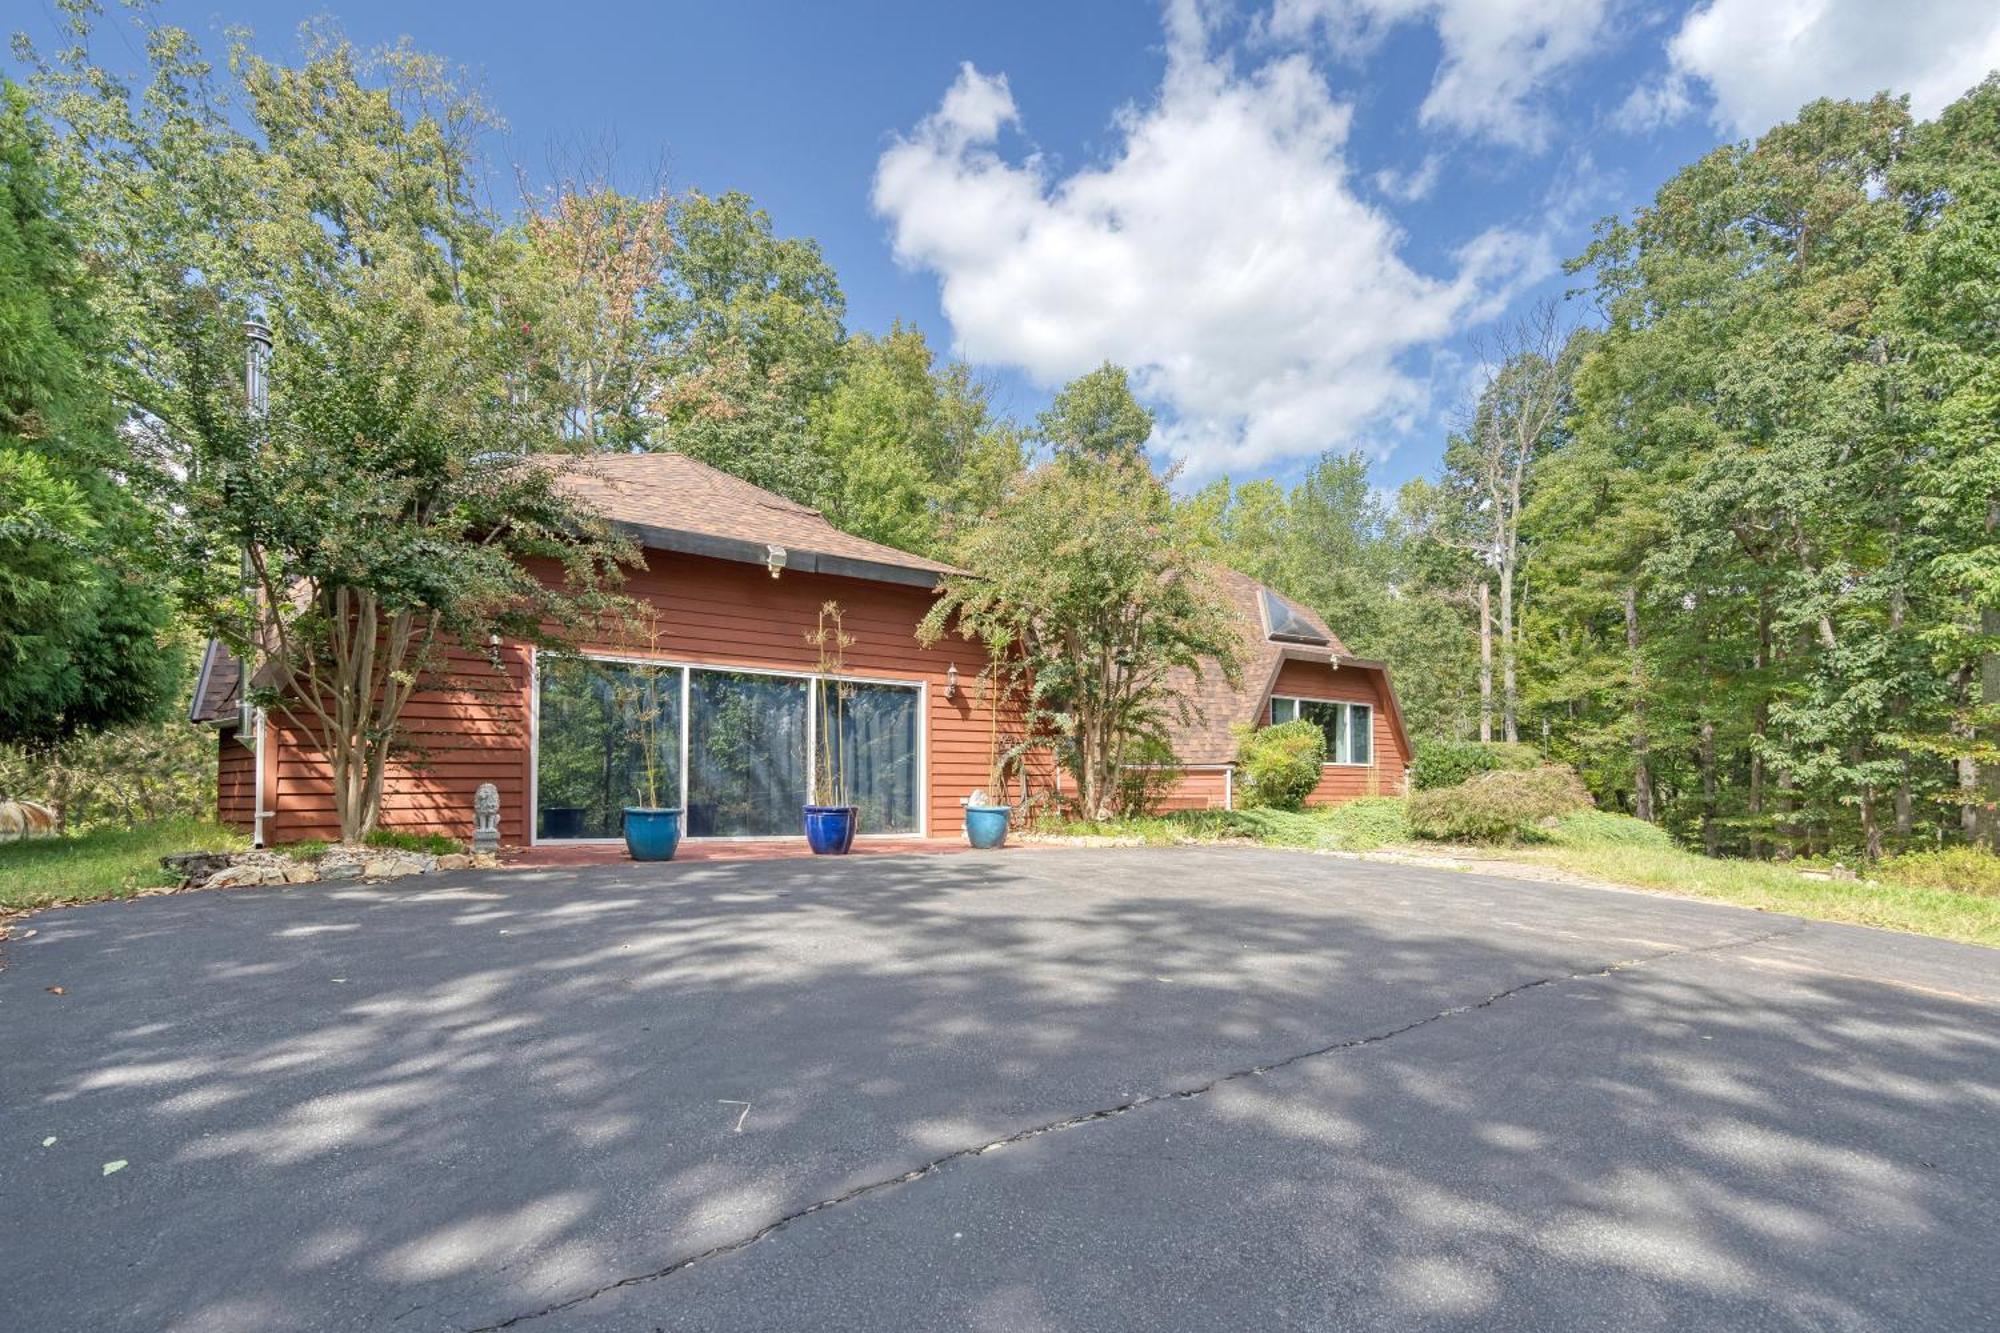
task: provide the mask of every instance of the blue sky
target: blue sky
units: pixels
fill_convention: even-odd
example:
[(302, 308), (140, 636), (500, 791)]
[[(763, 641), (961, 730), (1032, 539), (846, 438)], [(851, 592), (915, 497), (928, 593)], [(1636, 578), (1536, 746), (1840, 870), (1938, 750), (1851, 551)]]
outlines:
[[(599, 3), (167, 0), (160, 13), (221, 47), (225, 27), (247, 23), (272, 54), (290, 52), (299, 20), (328, 13), (364, 47), (404, 36), (466, 67), (510, 125), (493, 155), (537, 174), (566, 147), (612, 145), (629, 184), (663, 169), (671, 186), (749, 192), (785, 233), (815, 237), (839, 270), (854, 328), (881, 330), (900, 317), (987, 373), (1007, 410), (1031, 415), (1060, 381), (1107, 358), (1129, 365), (1162, 423), (1155, 452), (1185, 460), (1188, 478), (1294, 476), (1323, 448), (1367, 448), (1386, 487), (1430, 469), (1478, 371), (1478, 342), (1533, 300), (1565, 289), (1557, 264), (1585, 244), (1595, 218), (1642, 203), (1668, 174), (1722, 140), (1758, 133), (1811, 97), (1896, 89), (1928, 115), (2000, 62), (2000, 7), (1989, 0), (1675, 0), (1266, 0), (1262, 3)], [(46, 8), (25, 23), (45, 39)]]

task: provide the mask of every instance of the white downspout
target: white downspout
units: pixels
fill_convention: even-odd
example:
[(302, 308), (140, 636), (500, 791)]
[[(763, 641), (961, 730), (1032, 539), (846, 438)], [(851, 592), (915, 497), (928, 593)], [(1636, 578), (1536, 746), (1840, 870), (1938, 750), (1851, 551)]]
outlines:
[(264, 821), (271, 812), (264, 808), (267, 733), (264, 709), (255, 709), (253, 736), (253, 847), (262, 848), (266, 845)]

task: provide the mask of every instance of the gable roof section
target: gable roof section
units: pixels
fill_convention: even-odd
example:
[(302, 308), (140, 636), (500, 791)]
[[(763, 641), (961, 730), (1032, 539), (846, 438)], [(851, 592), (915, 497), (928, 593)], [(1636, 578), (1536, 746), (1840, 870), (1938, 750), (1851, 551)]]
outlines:
[(1218, 572), (1219, 590), (1234, 613), (1243, 636), (1241, 689), (1232, 689), (1217, 670), (1209, 669), (1198, 680), (1193, 672), (1176, 668), (1168, 683), (1194, 705), (1199, 715), (1184, 723), (1172, 716), (1167, 729), (1178, 761), (1189, 766), (1233, 763), (1237, 749), (1231, 727), (1256, 721), (1285, 660), (1301, 660), (1383, 673), (1392, 723), (1400, 734), (1403, 726), (1395, 694), (1382, 664), (1353, 657), (1317, 614), (1285, 598), (1248, 576), (1226, 569)]
[(944, 575), (962, 572), (955, 567), (840, 531), (816, 509), (786, 499), (684, 455), (664, 452), (538, 458), (558, 471), (561, 485), (582, 503), (621, 528), (646, 547), (763, 565), (773, 544), (785, 549), (785, 568), (933, 588)]
[(239, 719), (240, 660), (217, 638), (208, 641), (194, 688), (190, 709), (190, 722), (220, 722), (233, 726)]

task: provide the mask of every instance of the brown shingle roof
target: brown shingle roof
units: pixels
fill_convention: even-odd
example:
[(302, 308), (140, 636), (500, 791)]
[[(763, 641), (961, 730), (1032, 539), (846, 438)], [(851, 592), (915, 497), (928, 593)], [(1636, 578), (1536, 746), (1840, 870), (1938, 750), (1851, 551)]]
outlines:
[(939, 576), (960, 572), (951, 566), (843, 532), (828, 521), (819, 510), (786, 499), (682, 454), (662, 452), (541, 459), (559, 470), (565, 488), (601, 516), (632, 531), (642, 545), (763, 564), (769, 544), (787, 548), (787, 568), (934, 586)]
[[(1219, 764), (1234, 761), (1237, 746), (1230, 728), (1255, 721), (1282, 661), (1290, 659), (1333, 663), (1339, 659), (1354, 660), (1317, 614), (1270, 591), (1250, 577), (1227, 569), (1218, 572), (1219, 590), (1235, 613), (1243, 635), (1241, 689), (1232, 688), (1217, 669), (1207, 669), (1198, 680), (1193, 672), (1178, 668), (1169, 680), (1200, 712), (1185, 724), (1170, 716), (1168, 731), (1177, 759), (1184, 764)], [(1262, 601), (1266, 594), (1276, 599), (1277, 606), (1327, 642), (1323, 644), (1273, 641)]]
[(190, 709), (190, 721), (236, 723), (239, 713), (240, 660), (219, 640), (211, 639), (207, 644)]

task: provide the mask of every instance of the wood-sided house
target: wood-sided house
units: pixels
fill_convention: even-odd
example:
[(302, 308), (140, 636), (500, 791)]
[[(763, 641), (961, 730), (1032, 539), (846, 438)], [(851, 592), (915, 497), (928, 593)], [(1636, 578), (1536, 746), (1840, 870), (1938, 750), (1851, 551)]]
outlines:
[[(624, 590), (658, 612), (650, 641), (583, 643), (581, 661), (502, 643), (498, 662), (454, 653), (442, 678), (414, 696), (404, 716), (404, 746), (385, 783), (382, 823), (391, 829), (469, 836), (474, 790), (491, 781), (501, 794), (501, 841), (513, 845), (618, 838), (620, 808), (637, 802), (642, 782), (626, 710), (636, 686), (662, 711), (661, 799), (684, 806), (689, 838), (796, 837), (817, 746), (817, 652), (805, 641), (825, 601), (840, 602), (848, 634), (844, 751), (863, 836), (950, 837), (962, 831), (962, 802), (986, 780), (989, 729), (976, 685), (982, 650), (954, 637), (925, 649), (913, 634), (951, 567), (839, 531), (820, 513), (676, 453), (600, 456), (566, 474), (580, 498), (643, 545), (647, 567), (629, 572)], [(1386, 672), (1350, 657), (1315, 618), (1238, 575), (1225, 585), (1245, 624), (1248, 669), (1240, 693), (1213, 678), (1195, 686), (1207, 720), (1174, 738), (1184, 765), (1168, 806), (1230, 805), (1233, 722), (1304, 714), (1343, 734), (1316, 798), (1399, 791), (1408, 751)], [(219, 729), (218, 817), (267, 844), (337, 837), (329, 766), (311, 738), (280, 713), (243, 706), (240, 663), (218, 643), (208, 647), (190, 715)]]

